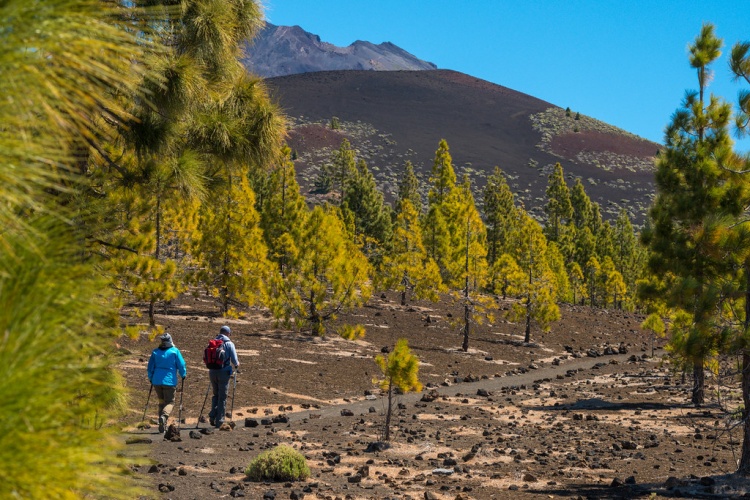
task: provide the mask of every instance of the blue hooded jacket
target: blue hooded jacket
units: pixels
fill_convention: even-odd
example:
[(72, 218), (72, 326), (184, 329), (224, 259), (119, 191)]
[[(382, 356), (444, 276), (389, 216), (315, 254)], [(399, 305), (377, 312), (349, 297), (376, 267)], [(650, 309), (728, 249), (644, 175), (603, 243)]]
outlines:
[(153, 350), (148, 365), (148, 377), (150, 382), (154, 385), (177, 386), (178, 382), (177, 375), (178, 370), (182, 378), (186, 378), (186, 364), (180, 352), (176, 347), (173, 346), (165, 349), (161, 347)]

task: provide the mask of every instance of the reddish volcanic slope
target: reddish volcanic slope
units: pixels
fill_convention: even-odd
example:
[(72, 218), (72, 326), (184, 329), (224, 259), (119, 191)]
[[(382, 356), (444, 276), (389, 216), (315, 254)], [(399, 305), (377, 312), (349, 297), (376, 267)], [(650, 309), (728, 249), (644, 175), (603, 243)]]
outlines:
[[(580, 177), (592, 199), (600, 203), (605, 216), (614, 217), (622, 206), (642, 223), (653, 192), (652, 157), (660, 146), (589, 117), (568, 115), (560, 108), (534, 97), (461, 73), (445, 70), (428, 71), (333, 71), (301, 74), (268, 79), (267, 83), (274, 97), (294, 122), (289, 142), (298, 155), (297, 165), (303, 186), (309, 186), (318, 168), (344, 137), (348, 138), (373, 171), (387, 197), (393, 197), (405, 161), (410, 159), (426, 184), (438, 141), (448, 140), (458, 177), (468, 172), (479, 196), (486, 179), (496, 165), (503, 169), (511, 186), (532, 213), (540, 217), (548, 175), (556, 162), (562, 163), (571, 186), (574, 177)], [(330, 130), (329, 123), (334, 115), (341, 123), (340, 130)]]

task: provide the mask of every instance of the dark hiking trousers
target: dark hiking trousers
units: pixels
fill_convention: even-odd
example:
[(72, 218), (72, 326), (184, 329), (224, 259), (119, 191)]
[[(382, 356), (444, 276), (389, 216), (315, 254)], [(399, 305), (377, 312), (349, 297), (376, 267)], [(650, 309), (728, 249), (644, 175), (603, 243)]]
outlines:
[(225, 368), (217, 370), (209, 369), (209, 377), (213, 392), (212, 403), (211, 410), (208, 417), (214, 422), (215, 427), (219, 427), (225, 421), (226, 407), (226, 402), (228, 393), (228, 389), (231, 378), (231, 370)]

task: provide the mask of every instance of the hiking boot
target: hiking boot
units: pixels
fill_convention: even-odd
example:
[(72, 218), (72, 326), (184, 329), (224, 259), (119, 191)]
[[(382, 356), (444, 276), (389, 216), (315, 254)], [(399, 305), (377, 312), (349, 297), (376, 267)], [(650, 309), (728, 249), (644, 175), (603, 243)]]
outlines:
[(165, 429), (166, 422), (166, 418), (164, 416), (160, 416), (158, 422), (158, 428), (160, 433), (164, 433)]
[(209, 422), (211, 426), (216, 426), (216, 423), (214, 419), (210, 417)]

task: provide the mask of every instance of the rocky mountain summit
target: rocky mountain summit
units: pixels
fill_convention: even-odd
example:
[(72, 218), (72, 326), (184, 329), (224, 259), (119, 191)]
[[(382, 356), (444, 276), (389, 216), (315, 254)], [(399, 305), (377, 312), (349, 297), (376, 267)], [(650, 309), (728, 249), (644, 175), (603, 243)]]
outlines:
[(331, 70), (370, 70), (383, 71), (406, 70), (432, 70), (438, 68), (434, 64), (418, 58), (390, 42), (377, 44), (358, 40), (346, 47), (341, 47), (322, 41), (319, 36), (308, 32), (298, 26), (278, 26), (268, 23), (250, 44), (247, 57), (242, 61), (250, 72), (263, 77), (270, 77)]

